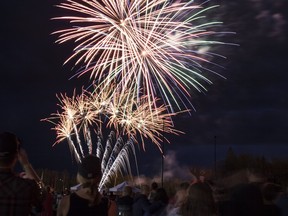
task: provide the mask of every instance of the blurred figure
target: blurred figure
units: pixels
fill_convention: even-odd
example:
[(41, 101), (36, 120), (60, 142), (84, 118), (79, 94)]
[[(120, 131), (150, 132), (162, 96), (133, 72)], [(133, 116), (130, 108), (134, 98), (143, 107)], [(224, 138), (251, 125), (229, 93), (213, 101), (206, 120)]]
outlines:
[(133, 216), (148, 216), (150, 215), (149, 210), (151, 204), (148, 199), (148, 196), (150, 192), (150, 189), (148, 185), (142, 185), (140, 190), (140, 194), (137, 195), (134, 200), (133, 207)]
[(116, 206), (115, 202), (110, 200), (107, 198), (102, 196), (99, 191), (98, 188), (102, 175), (101, 170), (101, 162), (99, 158), (93, 155), (89, 155), (84, 157), (78, 167), (77, 180), (81, 185), (81, 188), (75, 192), (63, 197), (60, 202), (57, 212), (57, 216), (77, 216), (81, 215), (86, 216), (112, 216), (116, 215)]
[(216, 215), (216, 211), (215, 204), (211, 191), (207, 190), (206, 186), (202, 183), (198, 182), (199, 183), (192, 184), (188, 189), (187, 198), (186, 196), (185, 200), (181, 206), (180, 205), (179, 214), (182, 216), (212, 216)]
[(163, 188), (158, 188), (156, 191), (153, 201), (151, 204), (150, 209), (150, 214), (153, 216), (165, 216), (167, 215), (166, 211), (166, 208), (168, 204), (169, 200), (169, 198), (167, 194), (165, 189)]
[[(6, 216), (11, 215), (15, 215), (28, 216), (34, 210), (40, 212), (42, 203), (40, 185), (40, 179), (34, 170), (29, 162), (26, 152), (19, 147), (20, 143), (17, 137), (13, 134), (8, 132), (0, 133), (0, 215)], [(24, 169), (26, 178), (22, 178), (16, 175), (13, 170), (17, 160)]]
[(168, 204), (167, 209), (167, 216), (174, 216), (178, 215), (178, 214), (180, 207), (183, 203), (184, 202), (187, 195), (187, 189), (188, 189), (190, 185), (189, 182), (184, 182), (180, 183), (176, 190), (176, 194), (175, 195), (171, 202)]
[(262, 191), (264, 203), (263, 212), (262, 216), (281, 216), (281, 211), (279, 207), (275, 204), (276, 200), (279, 198), (281, 190), (281, 186), (278, 185), (273, 183), (267, 183), (263, 185)]
[(185, 197), (186, 197), (187, 191), (190, 185), (188, 182), (184, 182), (180, 184), (175, 196), (175, 206), (181, 206), (184, 201)]
[(56, 192), (54, 194), (54, 206), (53, 207), (54, 215), (57, 215), (57, 210), (60, 202), (63, 196), (62, 197), (62, 193)]
[(281, 212), (281, 216), (288, 216), (288, 186), (287, 188), (283, 188), (283, 190), (280, 194), (279, 197), (276, 202), (276, 205), (280, 208)]
[(158, 188), (158, 184), (156, 182), (152, 182), (151, 186), (151, 190), (149, 195), (148, 198), (150, 202), (153, 202), (154, 200), (154, 198), (156, 194), (156, 192)]
[(248, 182), (244, 182), (234, 186), (231, 190), (230, 207), (230, 211), (229, 215), (238, 216), (254, 216), (259, 215), (259, 216), (263, 215), (263, 211), (264, 205), (262, 193), (261, 188), (265, 181), (267, 180), (261, 174), (248, 171), (246, 175)]
[(53, 214), (53, 205), (54, 199), (51, 188), (49, 187), (51, 186), (46, 186), (45, 195), (45, 197), (42, 205), (43, 207), (41, 214), (41, 216), (52, 216)]
[(117, 202), (118, 215), (125, 216), (132, 216), (133, 202), (134, 201), (132, 195), (133, 194), (132, 187), (130, 186), (125, 186), (122, 197), (120, 197), (118, 198), (116, 204)]

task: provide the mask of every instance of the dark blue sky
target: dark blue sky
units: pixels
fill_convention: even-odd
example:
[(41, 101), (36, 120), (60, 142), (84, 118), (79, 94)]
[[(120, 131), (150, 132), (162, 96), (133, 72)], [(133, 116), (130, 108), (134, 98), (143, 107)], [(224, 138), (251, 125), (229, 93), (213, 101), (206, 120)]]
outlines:
[[(220, 52), (228, 58), (220, 63), (227, 68), (219, 71), (228, 79), (213, 77), (214, 85), (210, 86), (206, 95), (200, 94), (194, 95), (192, 101), (197, 111), (190, 116), (178, 116), (175, 120), (175, 128), (185, 131), (185, 135), (169, 137), (171, 144), (166, 146), (166, 150), (174, 151), (180, 164), (191, 165), (198, 163), (208, 165), (213, 163), (211, 149), (216, 135), (218, 148), (217, 153), (219, 157), (225, 155), (228, 147), (246, 146), (243, 151), (261, 154), (274, 157), (287, 155), (288, 136), (288, 99), (287, 95), (288, 89), (287, 18), (285, 11), (285, 1), (258, 1), (258, 5), (250, 0), (232, 1), (220, 1), (221, 5), (218, 16), (224, 21), (224, 30), (235, 31), (236, 35), (227, 36), (227, 42), (239, 43), (240, 47), (224, 46)], [(71, 44), (61, 45), (53, 44), (56, 38), (50, 33), (60, 28), (58, 23), (49, 19), (61, 14), (53, 5), (60, 2), (55, 0), (44, 0), (40, 2), (35, 0), (24, 1), (16, 0), (14, 1), (4, 1), (1, 5), (2, 12), (1, 33), (1, 60), (0, 97), (1, 101), (0, 120), (0, 131), (8, 130), (16, 133), (21, 137), (33, 164), (37, 168), (45, 168), (62, 170), (72, 165), (69, 149), (64, 142), (52, 148), (55, 138), (55, 132), (50, 130), (52, 125), (39, 120), (47, 117), (58, 109), (57, 104), (56, 94), (63, 92), (72, 93), (74, 87), (79, 89), (89, 81), (84, 78), (68, 80), (72, 74), (70, 65), (62, 66), (65, 59), (72, 53)], [(152, 166), (157, 170), (159, 159), (159, 154), (155, 146), (148, 146), (146, 153), (139, 151), (139, 163), (143, 163), (143, 167)]]

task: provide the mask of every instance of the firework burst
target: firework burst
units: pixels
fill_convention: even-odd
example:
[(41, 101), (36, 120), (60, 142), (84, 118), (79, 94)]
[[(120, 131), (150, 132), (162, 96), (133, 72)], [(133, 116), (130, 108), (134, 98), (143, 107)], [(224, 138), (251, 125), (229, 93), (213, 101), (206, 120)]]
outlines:
[[(90, 153), (92, 152), (91, 131), (90, 127), (96, 132), (101, 134), (102, 128), (109, 128), (116, 131), (117, 135), (126, 137), (137, 143), (137, 138), (141, 139), (143, 149), (145, 149), (144, 142), (145, 139), (149, 139), (161, 149), (161, 143), (164, 133), (170, 133), (179, 134), (181, 132), (173, 128), (173, 124), (172, 117), (179, 113), (166, 113), (167, 109), (163, 104), (156, 109), (150, 107), (147, 96), (142, 96), (139, 100), (135, 100), (127, 90), (125, 95), (118, 92), (115, 92), (107, 88), (98, 88), (92, 93), (85, 91), (80, 95), (78, 96), (74, 93), (72, 97), (69, 97), (65, 94), (60, 94), (58, 98), (60, 102), (59, 105), (62, 111), (51, 114), (51, 117), (42, 120), (51, 122), (56, 126), (53, 128), (57, 134), (57, 139), (55, 144), (60, 142), (67, 138), (71, 149), (79, 149), (80, 154), (84, 156), (81, 137), (84, 137), (84, 142), (86, 143)], [(74, 136), (78, 145), (75, 145), (71, 140), (71, 136)]]
[[(69, 28), (54, 32), (58, 37), (57, 43), (65, 43), (72, 40), (75, 44), (74, 52), (65, 63), (72, 60), (79, 69), (74, 76), (81, 76), (88, 73), (95, 90), (86, 89), (77, 97), (74, 91), (72, 98), (63, 93), (58, 97), (62, 111), (52, 114), (50, 118), (44, 119), (54, 124), (57, 135), (55, 144), (67, 139), (71, 151), (79, 163), (87, 151), (92, 155), (94, 150), (92, 139), (96, 134), (98, 140), (95, 154), (102, 160), (103, 177), (100, 184), (104, 185), (107, 180), (118, 172), (130, 172), (128, 155), (136, 152), (130, 148), (141, 139), (142, 148), (145, 149), (144, 140), (149, 139), (162, 151), (160, 143), (165, 140), (169, 142), (164, 136), (165, 133), (179, 134), (183, 132), (174, 129), (172, 118), (179, 113), (188, 111), (192, 106), (190, 95), (193, 88), (200, 92), (206, 91), (205, 84), (213, 84), (208, 77), (209, 72), (221, 76), (212, 69), (206, 68), (208, 64), (216, 65), (211, 61), (215, 56), (224, 57), (216, 53), (208, 51), (212, 45), (228, 44), (211, 38), (223, 35), (224, 32), (215, 31), (221, 22), (215, 21), (207, 21), (206, 12), (218, 6), (207, 6), (209, 0), (199, 5), (194, 4), (194, 0), (68, 0), (58, 5), (72, 15), (54, 18), (70, 22)], [(104, 149), (100, 139), (104, 127), (116, 132), (109, 135)], [(113, 148), (113, 136), (118, 138)], [(124, 139), (128, 141), (124, 144)]]
[[(115, 176), (118, 172), (122, 175), (127, 174), (131, 175), (131, 169), (129, 159), (129, 155), (134, 155), (136, 160), (136, 156), (134, 143), (138, 143), (137, 139), (140, 138), (143, 149), (145, 149), (144, 143), (144, 139), (149, 139), (158, 146), (161, 152), (161, 142), (163, 141), (164, 133), (173, 133), (177, 134), (181, 132), (173, 128), (173, 123), (171, 119), (176, 113), (172, 114), (166, 112), (167, 110), (164, 105), (161, 106), (156, 109), (152, 109), (147, 102), (147, 97), (141, 97), (139, 102), (130, 97), (130, 93), (128, 90), (125, 95), (107, 88), (98, 88), (92, 93), (85, 91), (80, 95), (73, 94), (71, 98), (64, 94), (60, 94), (58, 98), (61, 111), (53, 114), (48, 118), (42, 120), (47, 121), (55, 125), (54, 129), (57, 135), (55, 145), (67, 139), (72, 157), (73, 155), (78, 164), (86, 154), (96, 154), (102, 161), (102, 168), (103, 176), (99, 186), (101, 188)], [(102, 128), (110, 128), (112, 132), (111, 131), (105, 146), (102, 145)], [(97, 137), (98, 142), (92, 141), (93, 137)], [(125, 144), (124, 139), (128, 140)]]
[(149, 105), (157, 108), (157, 103), (152, 99), (160, 96), (169, 112), (174, 112), (174, 104), (179, 110), (188, 109), (188, 104), (192, 106), (190, 100), (190, 87), (196, 88), (199, 92), (205, 90), (205, 83), (213, 83), (204, 75), (207, 71), (215, 73), (204, 67), (213, 54), (204, 49), (213, 44), (225, 44), (222, 42), (208, 39), (222, 32), (215, 32), (213, 28), (221, 23), (216, 21), (206, 22), (205, 12), (218, 6), (204, 7), (205, 3), (196, 6), (193, 0), (184, 1), (154, 0), (134, 0), (130, 1), (118, 0), (69, 0), (57, 6), (73, 13), (73, 15), (56, 18), (57, 19), (68, 20), (72, 27), (55, 32), (59, 36), (58, 43), (73, 41), (77, 44), (71, 57), (67, 60), (76, 59), (75, 65), (80, 64), (86, 65), (76, 74), (81, 75), (89, 73), (92, 80), (97, 83), (116, 83), (116, 89), (121, 92), (129, 89), (136, 94), (138, 100), (142, 95), (147, 96)]

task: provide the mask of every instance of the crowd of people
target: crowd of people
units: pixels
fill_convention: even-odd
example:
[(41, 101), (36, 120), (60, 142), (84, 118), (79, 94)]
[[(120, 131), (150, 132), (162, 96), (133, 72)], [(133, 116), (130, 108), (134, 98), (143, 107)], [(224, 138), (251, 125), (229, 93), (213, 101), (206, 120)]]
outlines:
[[(0, 215), (7, 216), (77, 216), (81, 215), (114, 216), (225, 216), (287, 216), (288, 200), (287, 192), (279, 185), (266, 179), (265, 176), (249, 172), (244, 172), (244, 175), (237, 175), (218, 181), (207, 181), (204, 176), (199, 177), (197, 181), (189, 182), (183, 182), (176, 186), (175, 193), (169, 195), (164, 187), (160, 187), (156, 181), (149, 184), (142, 184), (136, 192), (133, 187), (128, 185), (123, 189), (122, 194), (118, 194), (112, 198), (106, 194), (100, 192), (98, 187), (102, 176), (100, 159), (94, 155), (86, 155), (78, 165), (77, 180), (81, 186), (78, 190), (64, 194), (60, 197), (54, 195), (51, 187), (43, 183), (29, 162), (28, 157), (17, 136), (12, 133), (5, 132), (0, 134)], [(18, 160), (26, 175), (15, 173), (14, 168)]]

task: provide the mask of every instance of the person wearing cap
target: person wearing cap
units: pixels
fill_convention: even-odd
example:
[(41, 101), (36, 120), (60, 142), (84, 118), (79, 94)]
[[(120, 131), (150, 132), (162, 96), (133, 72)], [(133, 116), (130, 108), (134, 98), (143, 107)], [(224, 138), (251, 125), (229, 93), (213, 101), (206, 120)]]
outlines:
[(101, 162), (99, 158), (93, 155), (89, 155), (84, 157), (79, 165), (78, 164), (77, 181), (81, 184), (81, 188), (75, 192), (63, 197), (60, 202), (57, 211), (57, 216), (77, 216), (82, 215), (88, 216), (92, 215), (103, 216), (115, 216), (117, 212), (116, 203), (101, 195), (98, 188), (101, 180), (102, 175), (101, 168)]
[[(20, 143), (17, 137), (13, 134), (9, 132), (4, 132), (0, 134), (0, 215), (27, 216), (31, 213), (33, 209), (39, 209), (42, 201), (41, 192), (39, 185), (40, 179), (29, 162), (26, 152), (21, 148), (19, 147)], [(27, 176), (25, 179), (20, 176), (15, 174), (13, 170), (15, 166), (17, 161), (18, 161), (23, 168)]]

